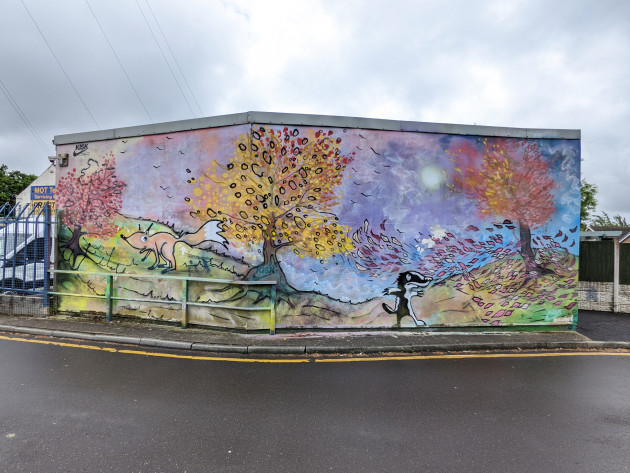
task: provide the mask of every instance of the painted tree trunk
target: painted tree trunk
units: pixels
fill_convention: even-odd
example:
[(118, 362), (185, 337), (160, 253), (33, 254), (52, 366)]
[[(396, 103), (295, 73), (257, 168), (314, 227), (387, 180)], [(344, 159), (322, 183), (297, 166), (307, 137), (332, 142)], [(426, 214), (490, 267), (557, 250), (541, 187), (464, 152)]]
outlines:
[(83, 232), (81, 226), (75, 226), (72, 235), (70, 239), (64, 246), (65, 249), (69, 249), (75, 257), (81, 255), (85, 255), (85, 252), (81, 249), (80, 244), (80, 237), (86, 234)]
[(282, 292), (295, 292), (295, 289), (290, 286), (287, 281), (284, 273), (277, 258), (277, 252), (279, 248), (275, 247), (270, 239), (266, 238), (263, 244), (263, 263), (250, 269), (244, 279), (251, 281), (259, 281), (263, 280), (270, 281), (276, 281), (278, 290)]
[(553, 274), (553, 271), (543, 267), (543, 266), (536, 262), (531, 240), (531, 230), (529, 226), (519, 222), (520, 252), (522, 258), (525, 264), (525, 267), (528, 274), (528, 280), (532, 277), (538, 277), (545, 274)]

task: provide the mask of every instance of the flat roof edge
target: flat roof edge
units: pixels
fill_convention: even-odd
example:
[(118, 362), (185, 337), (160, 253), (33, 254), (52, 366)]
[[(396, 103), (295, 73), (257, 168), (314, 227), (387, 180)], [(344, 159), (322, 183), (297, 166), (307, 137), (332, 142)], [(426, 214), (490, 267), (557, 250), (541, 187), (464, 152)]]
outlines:
[(393, 131), (418, 132), (463, 135), (544, 139), (581, 139), (580, 129), (539, 129), (435, 123), (339, 116), (281, 113), (251, 111), (242, 113), (176, 121), (80, 133), (56, 135), (53, 141), (55, 145), (79, 143), (168, 133), (246, 124), (259, 124), (345, 128), (352, 128)]

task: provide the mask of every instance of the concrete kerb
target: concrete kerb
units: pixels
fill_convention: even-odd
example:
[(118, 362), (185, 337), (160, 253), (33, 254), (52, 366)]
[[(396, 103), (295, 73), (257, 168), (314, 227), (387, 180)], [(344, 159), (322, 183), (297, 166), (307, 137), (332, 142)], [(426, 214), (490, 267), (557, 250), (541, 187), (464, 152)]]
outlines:
[(247, 346), (247, 354), (285, 354), (304, 355), (306, 352), (306, 346)]
[(94, 334), (94, 340), (97, 341), (116, 343), (126, 344), (133, 345), (141, 345), (141, 338), (137, 337), (118, 336), (114, 335), (104, 334)]
[(548, 342), (544, 343), (544, 348), (552, 350), (555, 349), (588, 349), (587, 341), (566, 341), (564, 342)]
[(248, 346), (224, 345), (220, 345), (201, 343), (193, 343), (191, 349), (197, 351), (221, 353), (248, 354)]
[(630, 342), (612, 341), (587, 341), (586, 344), (590, 349), (625, 349), (630, 350)]
[(86, 340), (96, 340), (96, 335), (91, 333), (75, 332), (59, 330), (52, 331), (52, 337), (63, 338), (70, 338)]
[(171, 340), (156, 340), (155, 347), (177, 349), (190, 350), (192, 347), (192, 342), (177, 341)]
[(157, 344), (159, 340), (158, 339), (150, 338), (140, 338), (140, 345), (144, 346), (153, 347), (157, 346)]
[(362, 348), (357, 347), (341, 346), (305, 346), (305, 354), (343, 354), (362, 353)]
[(17, 327), (12, 331), (15, 333), (21, 333), (33, 335), (38, 335), (42, 336), (53, 337), (54, 330), (36, 328), (28, 327)]
[(90, 333), (4, 325), (0, 325), (0, 331), (10, 333), (19, 333), (58, 338), (89, 340), (130, 345), (219, 353), (250, 354), (290, 354), (294, 355), (315, 354), (333, 354), (416, 353), (482, 351), (520, 350), (590, 350), (623, 349), (630, 350), (630, 342), (602, 341), (537, 341), (512, 343), (508, 342), (461, 343), (366, 346), (343, 346), (333, 345), (325, 346), (247, 345), (227, 345), (152, 338), (130, 337), (102, 333), (98, 334)]

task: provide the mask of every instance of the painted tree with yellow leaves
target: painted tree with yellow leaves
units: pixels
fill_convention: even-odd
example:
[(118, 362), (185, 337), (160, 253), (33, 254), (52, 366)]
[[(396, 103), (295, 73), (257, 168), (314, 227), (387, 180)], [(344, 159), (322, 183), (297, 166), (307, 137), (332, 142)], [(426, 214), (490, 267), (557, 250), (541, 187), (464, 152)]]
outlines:
[(197, 179), (191, 179), (192, 196), (185, 198), (193, 209), (193, 215), (203, 219), (219, 219), (223, 221), (223, 236), (232, 244), (242, 249), (262, 254), (262, 263), (252, 268), (245, 277), (249, 280), (276, 280), (281, 290), (291, 290), (281, 269), (277, 255), (280, 250), (290, 248), (298, 255), (324, 260), (337, 253), (345, 253), (352, 249), (348, 227), (339, 223), (334, 210), (340, 201), (339, 188), (348, 165), (354, 158), (354, 154), (342, 154), (340, 147), (342, 140), (331, 131), (308, 131), (304, 134), (297, 129), (278, 129), (259, 127), (237, 139), (233, 156), (226, 165), (214, 161)]
[(536, 261), (531, 242), (531, 230), (545, 224), (555, 211), (552, 190), (555, 182), (548, 174), (548, 164), (544, 159), (536, 142), (525, 140), (483, 140), (483, 158), (479, 166), (463, 166), (455, 181), (465, 194), (476, 200), (478, 209), (483, 216), (500, 216), (519, 226), (520, 253), (530, 274), (541, 274), (545, 272)]

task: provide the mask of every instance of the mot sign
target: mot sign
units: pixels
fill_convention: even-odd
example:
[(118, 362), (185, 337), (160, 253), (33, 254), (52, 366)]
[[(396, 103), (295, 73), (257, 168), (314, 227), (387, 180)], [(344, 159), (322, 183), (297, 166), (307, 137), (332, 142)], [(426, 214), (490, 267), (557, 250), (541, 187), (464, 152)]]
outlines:
[(51, 210), (54, 209), (55, 199), (55, 186), (51, 185), (44, 186), (31, 186), (31, 207), (35, 208), (37, 207), (41, 207), (44, 205), (49, 205), (51, 208)]

